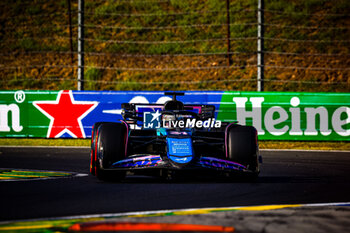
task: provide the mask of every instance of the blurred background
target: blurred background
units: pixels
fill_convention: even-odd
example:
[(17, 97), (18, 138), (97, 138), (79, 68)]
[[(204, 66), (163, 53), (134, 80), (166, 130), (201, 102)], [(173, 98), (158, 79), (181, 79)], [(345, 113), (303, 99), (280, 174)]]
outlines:
[[(258, 0), (116, 0), (81, 0), (85, 4), (82, 12), (85, 21), (81, 26), (85, 33), (81, 39), (84, 43), (84, 90), (222, 90), (257, 91), (258, 23), (261, 27), (263, 47), (260, 53), (264, 55), (262, 66), (264, 70), (264, 91), (350, 92), (350, 0), (329, 1), (321, 0), (295, 1), (285, 0), (265, 1), (265, 5), (258, 9)], [(43, 89), (47, 90), (68, 89), (77, 89), (78, 65), (78, 0), (50, 0), (1, 0), (0, 5), (0, 64), (1, 90), (22, 89)], [(258, 21), (258, 11), (263, 17), (263, 21)]]

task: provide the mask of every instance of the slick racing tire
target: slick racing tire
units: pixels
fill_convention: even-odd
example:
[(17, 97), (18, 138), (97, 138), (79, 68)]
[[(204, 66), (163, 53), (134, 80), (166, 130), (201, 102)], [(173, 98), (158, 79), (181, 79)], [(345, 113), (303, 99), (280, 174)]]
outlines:
[(109, 169), (113, 163), (126, 158), (125, 152), (127, 135), (127, 129), (125, 123), (103, 123), (98, 127), (98, 131), (96, 151), (97, 156), (96, 171), (96, 175), (98, 179), (103, 180), (119, 181), (125, 177), (125, 171), (121, 171), (109, 170)]
[(258, 153), (257, 136), (257, 130), (251, 126), (233, 125), (227, 129), (227, 142), (226, 152), (228, 157), (231, 161), (239, 163), (247, 167), (253, 174), (258, 175), (259, 173)]
[(90, 172), (92, 175), (96, 175), (96, 163), (97, 159), (96, 152), (96, 148), (97, 144), (96, 144), (98, 133), (98, 127), (102, 124), (107, 123), (105, 122), (97, 122), (93, 125), (92, 129), (91, 138), (91, 144), (90, 161)]

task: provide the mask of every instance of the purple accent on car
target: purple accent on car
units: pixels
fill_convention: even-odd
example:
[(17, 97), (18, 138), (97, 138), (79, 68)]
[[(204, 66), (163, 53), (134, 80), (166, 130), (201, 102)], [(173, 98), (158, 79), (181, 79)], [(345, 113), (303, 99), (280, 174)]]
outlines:
[[(112, 165), (112, 168), (139, 168), (156, 167), (160, 165), (163, 161), (159, 155), (146, 155), (144, 156), (140, 156), (126, 159), (116, 162)], [(247, 170), (247, 167), (241, 164), (234, 162), (220, 159), (211, 157), (201, 157), (196, 163), (198, 167), (222, 170), (228, 169), (229, 170), (236, 170), (243, 171)]]
[(198, 113), (196, 114), (201, 114), (202, 106), (195, 106), (189, 105), (185, 105), (185, 107), (189, 107), (193, 108), (193, 110), (195, 110), (195, 109), (199, 111), (198, 112), (194, 111), (194, 112)]
[(125, 121), (121, 120), (122, 123), (124, 123), (127, 129), (126, 135), (125, 150), (125, 157), (127, 157), (127, 148), (128, 144), (129, 130), (129, 126)]
[(158, 166), (159, 163), (163, 161), (162, 160), (160, 157), (161, 156), (153, 155), (146, 155), (148, 156), (143, 156), (131, 158), (123, 160), (116, 162), (111, 166), (114, 168), (127, 168), (146, 167), (151, 167)]
[(247, 168), (247, 167), (241, 164), (234, 162), (220, 159), (211, 157), (201, 157), (199, 161), (199, 164), (204, 167), (213, 168), (227, 169), (240, 170), (246, 170)]

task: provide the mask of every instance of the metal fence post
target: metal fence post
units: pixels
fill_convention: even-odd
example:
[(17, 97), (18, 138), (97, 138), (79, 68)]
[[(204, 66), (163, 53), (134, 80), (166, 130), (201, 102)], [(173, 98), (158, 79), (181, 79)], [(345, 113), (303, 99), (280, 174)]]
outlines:
[(227, 26), (227, 64), (229, 67), (232, 63), (230, 52), (231, 49), (229, 48), (231, 47), (230, 44), (230, 4), (229, 6), (230, 2), (229, 0), (226, 0), (226, 10), (227, 16), (226, 20)]
[[(71, 0), (67, 0), (68, 10), (68, 14), (69, 30), (69, 36), (70, 48), (71, 62), (72, 66), (74, 65), (73, 60), (74, 60), (73, 53), (73, 46), (72, 33), (72, 29), (71, 12)], [(73, 69), (73, 75), (74, 73), (74, 67)]]
[(264, 0), (258, 0), (258, 28), (257, 37), (258, 35), (257, 42), (257, 91), (262, 92), (260, 91), (264, 91), (264, 11)]
[(77, 83), (78, 90), (84, 90), (84, 0), (78, 0), (78, 85)]

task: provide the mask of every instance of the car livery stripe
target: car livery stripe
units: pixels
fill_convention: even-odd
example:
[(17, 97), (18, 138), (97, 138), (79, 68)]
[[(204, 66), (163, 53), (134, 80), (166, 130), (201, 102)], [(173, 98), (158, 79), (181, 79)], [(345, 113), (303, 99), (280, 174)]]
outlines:
[(144, 167), (153, 167), (158, 165), (162, 160), (160, 156), (151, 155), (149, 156), (139, 157), (127, 159), (116, 162), (113, 165), (112, 163), (112, 168), (125, 168)]
[(202, 166), (211, 168), (215, 167), (216, 168), (230, 169), (244, 171), (242, 170), (247, 170), (247, 167), (238, 163), (230, 161), (224, 160), (219, 159), (210, 157), (201, 157), (199, 162)]
[(97, 127), (96, 134), (95, 149), (94, 153), (95, 165), (95, 174), (97, 174), (97, 165), (98, 167), (97, 162), (97, 149), (98, 139), (99, 131)]
[(125, 124), (127, 130), (126, 134), (125, 145), (125, 157), (127, 157), (127, 148), (128, 144), (129, 130), (129, 126), (125, 121), (121, 120), (121, 122)]
[(92, 144), (90, 155), (91, 162), (90, 160), (90, 171), (91, 175), (94, 171), (93, 172), (94, 168), (93, 166), (94, 160), (94, 153), (93, 153), (94, 151), (92, 147), (93, 147), (94, 146), (93, 142), (94, 138), (93, 130), (94, 132), (94, 125), (92, 126), (91, 139), (91, 146)]

